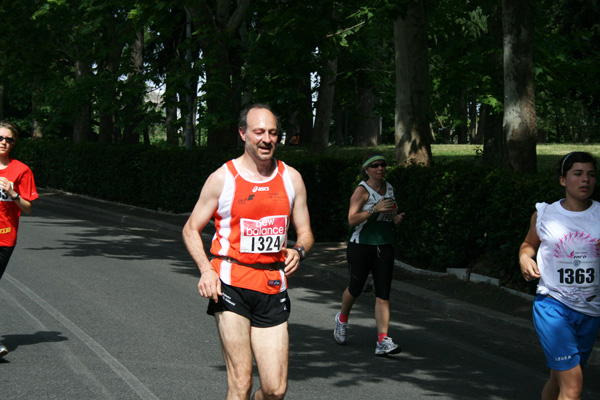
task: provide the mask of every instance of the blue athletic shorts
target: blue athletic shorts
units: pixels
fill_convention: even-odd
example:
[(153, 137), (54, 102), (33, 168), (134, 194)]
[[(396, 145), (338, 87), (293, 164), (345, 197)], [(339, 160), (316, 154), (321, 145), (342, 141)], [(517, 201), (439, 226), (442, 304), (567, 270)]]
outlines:
[(252, 290), (235, 287), (225, 284), (221, 280), (221, 287), (223, 295), (219, 297), (217, 304), (210, 298), (208, 306), (207, 313), (214, 316), (215, 312), (228, 311), (233, 312), (247, 318), (251, 321), (251, 326), (262, 328), (277, 326), (285, 322), (289, 319), (291, 308), (291, 303), (287, 291), (275, 294), (267, 294)]
[(592, 317), (573, 310), (567, 306), (549, 296), (538, 295), (534, 301), (533, 310), (533, 322), (547, 360), (547, 367), (557, 371), (564, 371), (574, 368), (579, 364), (584, 367), (592, 350), (600, 325), (600, 317)]

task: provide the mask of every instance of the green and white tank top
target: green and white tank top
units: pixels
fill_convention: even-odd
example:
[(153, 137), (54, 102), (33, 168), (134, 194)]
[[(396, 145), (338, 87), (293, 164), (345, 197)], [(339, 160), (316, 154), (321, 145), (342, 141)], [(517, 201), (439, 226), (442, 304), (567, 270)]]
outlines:
[(377, 245), (392, 244), (393, 240), (393, 230), (394, 224), (393, 219), (397, 212), (397, 206), (394, 195), (393, 187), (386, 181), (386, 191), (384, 197), (370, 187), (365, 181), (361, 181), (359, 185), (364, 187), (367, 191), (369, 195), (368, 199), (362, 206), (361, 211), (367, 210), (373, 206), (383, 198), (389, 198), (394, 199), (394, 211), (385, 213), (376, 213), (360, 224), (354, 227), (354, 231), (350, 239), (350, 242), (361, 244)]

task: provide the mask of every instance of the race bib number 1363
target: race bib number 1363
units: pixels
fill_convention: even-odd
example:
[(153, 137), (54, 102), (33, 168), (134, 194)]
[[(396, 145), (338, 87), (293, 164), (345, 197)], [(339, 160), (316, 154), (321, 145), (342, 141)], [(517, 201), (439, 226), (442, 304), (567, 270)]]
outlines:
[(286, 239), (287, 221), (288, 216), (269, 216), (259, 220), (255, 220), (242, 218), (240, 221), (241, 236), (240, 241), (240, 251), (243, 253), (275, 253), (281, 251), (285, 244)]
[(557, 260), (554, 279), (557, 284), (563, 286), (598, 286), (598, 261), (587, 262), (578, 260)]

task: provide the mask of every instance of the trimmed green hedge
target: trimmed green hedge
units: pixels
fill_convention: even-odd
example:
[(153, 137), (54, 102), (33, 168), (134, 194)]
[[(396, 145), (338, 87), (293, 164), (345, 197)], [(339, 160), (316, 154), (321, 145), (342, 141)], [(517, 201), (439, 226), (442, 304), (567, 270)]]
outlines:
[[(562, 197), (564, 192), (551, 172), (528, 176), (503, 170), (486, 168), (477, 162), (460, 162), (438, 163), (431, 167), (388, 167), (388, 179), (394, 187), (399, 208), (406, 213), (405, 221), (397, 227), (397, 254), (400, 259), (418, 267), (443, 271), (447, 268), (469, 268), (473, 271), (502, 279), (504, 284), (522, 285), (517, 262), (518, 249), (527, 231), (530, 217), (539, 201), (552, 202)], [(146, 146), (105, 146), (91, 143), (75, 144), (65, 141), (36, 141), (22, 140), (12, 154), (30, 166), (39, 187), (48, 187), (153, 209), (178, 213), (190, 212), (208, 175), (228, 159), (238, 156), (242, 150), (216, 151), (203, 148), (190, 151), (178, 148), (161, 148)], [(300, 172), (306, 184), (311, 222), (316, 241), (346, 241), (349, 231), (347, 216), (349, 199), (359, 180), (357, 169), (363, 154), (347, 154), (342, 157), (314, 157), (301, 148), (287, 149), (278, 149), (278, 156)]]
[(29, 165), (34, 173), (36, 184), (41, 187), (48, 187), (99, 198), (153, 209), (177, 213), (190, 212), (197, 200), (202, 186), (209, 174), (221, 165), (224, 160), (231, 156), (226, 152), (188, 151), (178, 148), (161, 149), (154, 147), (139, 145), (100, 145), (92, 143), (76, 144), (65, 141), (20, 141), (12, 155)]
[(562, 197), (562, 191), (557, 179), (550, 173), (541, 173), (532, 177), (499, 169), (492, 169), (471, 163), (454, 162), (425, 168), (416, 166), (405, 168), (394, 168), (388, 172), (388, 180), (394, 185), (400, 210), (407, 211), (405, 221), (397, 227), (399, 252), (404, 259), (421, 268), (443, 271), (447, 268), (468, 268), (473, 272), (500, 278), (504, 284), (522, 286), (523, 281), (518, 268), (518, 250), (528, 230), (530, 218), (535, 209), (535, 203), (541, 201), (552, 202)]

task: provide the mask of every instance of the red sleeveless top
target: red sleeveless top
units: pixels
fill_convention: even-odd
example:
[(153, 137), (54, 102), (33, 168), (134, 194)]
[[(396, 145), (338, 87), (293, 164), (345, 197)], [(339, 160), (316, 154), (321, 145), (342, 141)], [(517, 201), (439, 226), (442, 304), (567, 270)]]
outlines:
[[(215, 257), (211, 262), (223, 282), (232, 286), (249, 289), (272, 295), (286, 290), (287, 282), (283, 270), (269, 270), (253, 268), (247, 265), (258, 264), (268, 264), (285, 261), (285, 257), (282, 248), (286, 247), (287, 235), (295, 194), (287, 166), (283, 162), (276, 160), (277, 169), (268, 181), (256, 182), (245, 180), (236, 169), (234, 159), (226, 163), (227, 171), (223, 190), (219, 198), (217, 209), (214, 215), (216, 230), (210, 251)], [(241, 265), (231, 260), (237, 261), (246, 265)]]

